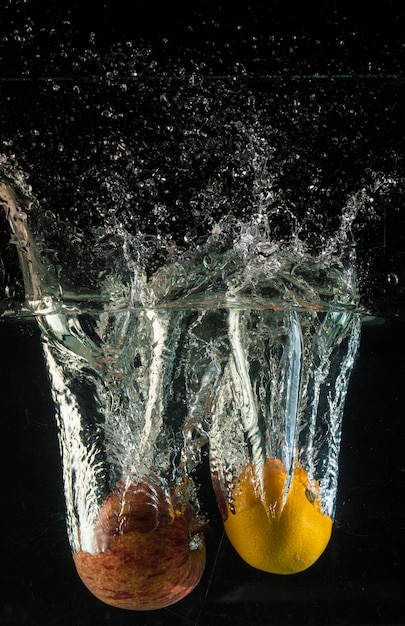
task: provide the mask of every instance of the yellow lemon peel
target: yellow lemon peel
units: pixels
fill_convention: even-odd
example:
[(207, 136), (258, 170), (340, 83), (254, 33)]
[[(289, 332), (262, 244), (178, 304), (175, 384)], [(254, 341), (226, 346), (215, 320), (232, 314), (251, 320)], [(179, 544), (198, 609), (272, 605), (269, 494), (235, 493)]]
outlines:
[(250, 464), (244, 468), (233, 490), (233, 507), (227, 504), (228, 514), (224, 524), (228, 538), (241, 557), (249, 564), (258, 569), (277, 574), (293, 574), (307, 569), (318, 559), (325, 549), (330, 539), (332, 528), (332, 521), (330, 517), (322, 513), (317, 484), (311, 484), (303, 467), (295, 467), (289, 491), (283, 506), (283, 498), (287, 472), (279, 459), (268, 459), (263, 466), (262, 482), (258, 481), (255, 470)]

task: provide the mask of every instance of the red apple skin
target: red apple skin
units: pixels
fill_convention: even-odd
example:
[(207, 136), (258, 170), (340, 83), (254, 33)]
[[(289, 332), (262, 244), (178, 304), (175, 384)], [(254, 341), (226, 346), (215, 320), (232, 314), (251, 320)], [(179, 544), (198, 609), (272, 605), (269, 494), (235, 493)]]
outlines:
[[(128, 490), (115, 492), (108, 497), (100, 511), (99, 522), (94, 531), (99, 552), (92, 554), (80, 550), (73, 556), (79, 576), (87, 588), (100, 600), (115, 607), (131, 610), (153, 610), (166, 607), (179, 601), (191, 592), (199, 582), (205, 567), (206, 554), (204, 536), (198, 529), (195, 513), (191, 505), (177, 509), (178, 499), (174, 493), (171, 503), (145, 485), (137, 486)], [(157, 498), (157, 507), (151, 502)]]

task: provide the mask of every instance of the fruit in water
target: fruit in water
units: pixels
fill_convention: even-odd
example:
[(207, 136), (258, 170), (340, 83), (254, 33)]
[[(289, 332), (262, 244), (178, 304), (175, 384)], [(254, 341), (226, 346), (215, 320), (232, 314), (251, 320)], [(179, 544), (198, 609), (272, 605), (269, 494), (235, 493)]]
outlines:
[(310, 484), (306, 471), (300, 467), (295, 467), (286, 500), (283, 506), (283, 498), (287, 472), (279, 459), (268, 459), (263, 466), (262, 483), (258, 481), (255, 469), (250, 464), (244, 468), (233, 490), (233, 507), (227, 506), (227, 515), (224, 524), (228, 538), (241, 557), (249, 564), (258, 569), (277, 574), (293, 574), (307, 569), (320, 557), (327, 545), (331, 535), (332, 521), (330, 517), (322, 513), (317, 484)]
[(94, 531), (98, 551), (94, 554), (79, 550), (73, 557), (79, 576), (90, 591), (99, 599), (109, 605), (130, 610), (151, 610), (166, 607), (182, 599), (194, 589), (200, 580), (205, 566), (205, 546), (204, 535), (199, 529), (195, 512), (191, 505), (180, 506), (180, 501), (174, 491), (166, 499), (162, 490), (154, 490), (146, 484), (140, 484), (124, 489), (119, 489), (108, 497), (100, 511), (98, 523)]

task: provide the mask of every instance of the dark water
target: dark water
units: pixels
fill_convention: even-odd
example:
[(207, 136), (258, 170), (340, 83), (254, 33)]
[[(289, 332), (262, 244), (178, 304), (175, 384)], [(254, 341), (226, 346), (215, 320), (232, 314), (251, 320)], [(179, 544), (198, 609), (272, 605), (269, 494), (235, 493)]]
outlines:
[[(208, 536), (209, 558), (206, 574), (198, 590), (174, 609), (142, 616), (143, 623), (209, 623), (220, 620), (236, 623), (254, 618), (267, 624), (270, 607), (274, 623), (337, 623), (337, 619), (351, 623), (400, 624), (402, 617), (402, 529), (403, 524), (402, 445), (402, 362), (400, 357), (404, 341), (403, 323), (387, 320), (378, 326), (363, 326), (360, 353), (351, 379), (344, 413), (336, 519), (331, 542), (322, 559), (305, 573), (287, 579), (260, 573), (243, 564), (226, 541), (220, 541), (220, 525), (212, 495), (205, 494), (204, 504), (216, 534)], [(2, 619), (7, 623), (110, 623), (112, 619), (124, 624), (134, 623), (134, 615), (102, 606), (83, 587), (75, 573), (66, 532), (62, 477), (54, 412), (36, 325), (25, 323), (1, 328), (4, 351), (8, 356), (1, 364), (2, 393), (1, 398), (2, 414), (9, 416), (4, 426), (3, 476), (13, 476), (4, 483), (4, 496), (10, 515), (3, 527), (2, 555), (7, 565), (2, 584)]]
[[(1, 306), (6, 315), (2, 320), (1, 405), (5, 420), (3, 561), (0, 621), (7, 624), (83, 624), (116, 623), (401, 624), (404, 616), (400, 554), (403, 546), (402, 425), (404, 273), (402, 63), (400, 15), (383, 6), (365, 16), (353, 10), (303, 7), (283, 18), (278, 8), (235, 6), (231, 16), (217, 7), (155, 10), (144, 5), (135, 24), (124, 18), (126, 13), (106, 5), (91, 19), (74, 3), (56, 9), (50, 1), (41, 14), (32, 4), (19, 2), (6, 5), (0, 47), (3, 54), (0, 118), (3, 179), (14, 187), (36, 242), (43, 280), (33, 288), (21, 272), (17, 251), (6, 222), (1, 226)], [(171, 609), (140, 617), (104, 607), (88, 594), (75, 575), (66, 534), (63, 482), (49, 378), (45, 370), (37, 324), (20, 315), (33, 309), (46, 315), (41, 325), (66, 374), (79, 376), (87, 358), (89, 380), (107, 379), (106, 387), (90, 390), (83, 403), (100, 394), (120, 412), (132, 402), (110, 375), (105, 357), (116, 359), (128, 382), (144, 360), (138, 349), (130, 360), (135, 337), (125, 324), (129, 317), (134, 329), (144, 315), (144, 346), (156, 330), (154, 359), (165, 372), (170, 361), (178, 371), (176, 397), (158, 397), (175, 412), (180, 431), (166, 421), (172, 455), (165, 477), (176, 482), (189, 466), (202, 516), (210, 519), (209, 562), (201, 585), (190, 597)], [(218, 510), (210, 487), (206, 433), (217, 439), (222, 459), (234, 453), (222, 443), (229, 422), (227, 390), (244, 376), (243, 361), (237, 359), (241, 344), (248, 363), (258, 365), (279, 342), (297, 356), (288, 327), (330, 336), (332, 343), (343, 333), (343, 345), (334, 354), (347, 355), (348, 337), (359, 338), (357, 307), (364, 312), (360, 348), (344, 404), (335, 407), (343, 425), (332, 540), (322, 559), (306, 573), (282, 579), (256, 572), (242, 563), (222, 535)], [(109, 450), (111, 465), (130, 471), (118, 436)], [(159, 346), (166, 341), (164, 317), (173, 335), (188, 338), (159, 356)], [(253, 366), (253, 377), (243, 385), (245, 395), (268, 384)], [(217, 393), (214, 414), (201, 413), (214, 386)], [(114, 352), (124, 337), (127, 350), (119, 360)], [(242, 410), (238, 418), (244, 429), (253, 418)], [(282, 423), (287, 442), (296, 435)], [(218, 415), (224, 415), (224, 431), (218, 431)], [(159, 441), (149, 454), (159, 460)], [(258, 454), (254, 438), (246, 451)], [(294, 391), (284, 400), (294, 407)], [(314, 357), (305, 352), (304, 369)], [(22, 307), (28, 284), (30, 302)], [(279, 328), (277, 342), (268, 328)]]

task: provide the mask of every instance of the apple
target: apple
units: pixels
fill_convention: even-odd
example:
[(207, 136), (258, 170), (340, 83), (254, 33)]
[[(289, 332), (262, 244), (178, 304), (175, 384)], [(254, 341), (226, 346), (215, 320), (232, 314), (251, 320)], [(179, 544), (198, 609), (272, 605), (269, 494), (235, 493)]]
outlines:
[(175, 489), (165, 493), (162, 488), (154, 486), (146, 481), (123, 489), (122, 485), (106, 499), (100, 510), (99, 517), (94, 532), (97, 548), (94, 554), (83, 551), (74, 554), (74, 560), (78, 574), (85, 585), (96, 597), (105, 603), (120, 608), (132, 610), (152, 610), (166, 607), (179, 601), (191, 592), (199, 582), (204, 571), (206, 555), (204, 535), (192, 504), (183, 504)]

